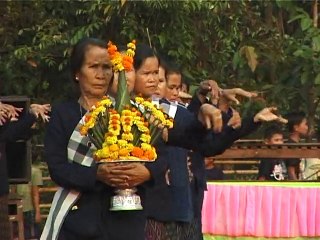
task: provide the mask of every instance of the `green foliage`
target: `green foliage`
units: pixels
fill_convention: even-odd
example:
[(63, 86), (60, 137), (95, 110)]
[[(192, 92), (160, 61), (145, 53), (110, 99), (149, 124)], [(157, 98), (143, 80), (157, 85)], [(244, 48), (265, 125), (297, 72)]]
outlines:
[(191, 84), (196, 85), (204, 78), (215, 78), (221, 86), (237, 86), (258, 91), (265, 100), (266, 105), (276, 104), (282, 112), (300, 109), (305, 110), (314, 117), (317, 112), (320, 92), (320, 33), (318, 28), (314, 27), (311, 16), (312, 2), (286, 1), (168, 1), (161, 0), (151, 1), (103, 1), (99, 0), (87, 1), (6, 1), (0, 2), (1, 11), (0, 42), (0, 74), (2, 82), (1, 94), (21, 94), (30, 96), (36, 101), (52, 101), (71, 95), (72, 87), (68, 78), (68, 58), (72, 45), (82, 38), (88, 36), (111, 40), (118, 44), (123, 44), (132, 39), (149, 44), (159, 53), (167, 55), (181, 66), (184, 74)]

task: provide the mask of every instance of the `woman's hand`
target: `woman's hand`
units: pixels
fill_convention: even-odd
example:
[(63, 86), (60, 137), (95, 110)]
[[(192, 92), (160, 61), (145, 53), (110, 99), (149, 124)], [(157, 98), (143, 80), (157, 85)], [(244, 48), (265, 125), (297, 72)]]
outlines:
[(119, 174), (119, 176), (128, 178), (127, 179), (126, 182), (126, 184), (122, 186), (122, 183), (120, 187), (125, 188), (129, 188), (127, 187), (126, 186), (127, 183), (130, 189), (131, 188), (141, 184), (149, 180), (150, 180), (151, 176), (149, 170), (141, 163), (127, 163), (124, 165), (128, 165), (128, 169), (127, 169), (123, 171), (117, 171), (113, 173)]
[(120, 189), (131, 188), (149, 180), (151, 176), (148, 170), (143, 164), (139, 163), (126, 163), (122, 164), (116, 163), (107, 163), (105, 164), (99, 164), (98, 169), (97, 175), (97, 179), (113, 187), (120, 188)]
[(219, 109), (209, 104), (203, 104), (200, 108), (200, 110), (198, 114), (198, 119), (207, 129), (211, 129), (215, 132), (218, 133), (222, 131), (223, 124), (221, 112)]
[(257, 97), (257, 93), (254, 92), (250, 92), (240, 88), (235, 88), (231, 89), (223, 89), (221, 92), (222, 96), (223, 96), (230, 101), (235, 102), (238, 106), (240, 103), (240, 101), (235, 97), (239, 96), (246, 97), (246, 98), (250, 98)]
[(288, 121), (288, 120), (283, 118), (275, 113), (277, 110), (277, 108), (275, 107), (268, 107), (263, 109), (254, 116), (254, 122), (263, 122), (278, 121), (278, 122), (286, 124)]
[(49, 104), (42, 104), (44, 105), (36, 104), (31, 104), (30, 107), (30, 113), (34, 115), (37, 118), (41, 117), (41, 118), (44, 122), (48, 122), (50, 118), (48, 115), (48, 114), (51, 110), (51, 105)]
[(233, 115), (232, 116), (229, 120), (227, 124), (229, 126), (233, 128), (234, 129), (240, 128), (241, 126), (242, 121), (239, 112), (232, 108), (231, 107)]
[(5, 104), (0, 102), (0, 125), (2, 125), (8, 120), (16, 120), (20, 113), (23, 109), (24, 108), (17, 108), (12, 105), (9, 104)]
[(209, 94), (210, 99), (213, 104), (217, 104), (217, 103), (219, 99), (219, 95), (220, 89), (216, 81), (214, 80), (205, 80), (201, 82), (199, 87), (198, 90), (198, 95), (197, 93), (198, 98), (202, 103), (206, 102), (206, 96)]
[(103, 163), (98, 165), (97, 175), (97, 179), (102, 182), (110, 186), (120, 188), (118, 187), (124, 188), (128, 188), (129, 186), (128, 181), (127, 183), (128, 178), (129, 177), (122, 173), (125, 171), (134, 168), (131, 166), (126, 164), (112, 163)]

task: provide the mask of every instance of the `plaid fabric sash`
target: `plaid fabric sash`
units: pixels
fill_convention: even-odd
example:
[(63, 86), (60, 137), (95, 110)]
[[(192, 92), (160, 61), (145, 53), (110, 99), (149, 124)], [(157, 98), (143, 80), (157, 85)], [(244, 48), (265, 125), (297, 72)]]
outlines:
[[(54, 240), (58, 239), (59, 233), (65, 218), (71, 208), (74, 204), (79, 198), (81, 194), (80, 192), (74, 190), (70, 190), (60, 187), (54, 196), (48, 217), (47, 218), (40, 240)], [(84, 166), (91, 167), (94, 163), (92, 156), (95, 149), (94, 145), (89, 143), (89, 138), (81, 135), (79, 131), (81, 124), (84, 120), (84, 116), (79, 122), (72, 134), (69, 141), (67, 149), (68, 159), (69, 163), (76, 162)], [(156, 105), (161, 107), (170, 117), (174, 118), (178, 107), (175, 103), (163, 102), (160, 99), (151, 101)]]
[[(64, 188), (60, 187), (54, 196), (48, 217), (43, 231), (40, 240), (54, 240), (58, 238), (60, 229), (67, 214), (70, 209), (80, 196), (80, 192), (73, 190), (68, 190)], [(89, 143), (89, 138), (81, 135), (79, 131), (81, 124), (84, 119), (84, 116), (77, 125), (70, 138), (67, 149), (68, 161), (71, 163), (76, 162), (84, 166), (90, 167), (91, 165), (95, 164), (93, 160), (92, 156), (94, 149), (94, 145)]]

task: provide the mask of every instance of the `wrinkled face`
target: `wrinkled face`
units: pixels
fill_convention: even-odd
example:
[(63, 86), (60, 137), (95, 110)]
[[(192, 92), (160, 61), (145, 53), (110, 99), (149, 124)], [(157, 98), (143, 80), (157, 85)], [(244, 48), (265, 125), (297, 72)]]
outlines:
[(173, 73), (168, 75), (167, 76), (167, 81), (166, 94), (166, 98), (170, 101), (178, 101), (179, 99), (179, 92), (181, 89), (181, 84), (182, 80), (181, 78), (181, 74)]
[[(133, 70), (131, 71), (125, 72), (127, 83), (127, 87), (130, 94), (133, 90), (135, 82), (135, 71)], [(109, 89), (109, 93), (113, 96), (115, 96), (117, 94), (118, 80), (119, 74), (116, 72), (115, 71), (112, 84)]]
[(307, 119), (304, 118), (301, 122), (300, 124), (294, 126), (295, 133), (296, 132), (298, 132), (300, 135), (305, 136), (308, 134), (308, 128)]
[(85, 54), (84, 61), (80, 70), (76, 75), (76, 78), (79, 83), (80, 89), (82, 95), (92, 98), (100, 98), (106, 94), (112, 75), (112, 67), (110, 59), (106, 49), (96, 46), (88, 46)]
[(156, 96), (160, 98), (164, 98), (165, 97), (166, 89), (166, 85), (165, 72), (164, 68), (160, 66), (159, 69), (159, 81), (157, 89), (155, 93), (155, 97)]
[(158, 86), (159, 78), (159, 63), (157, 58), (155, 57), (150, 57), (145, 59), (139, 69), (136, 69), (136, 82), (135, 80), (134, 91), (136, 95), (140, 94), (144, 97), (148, 98), (155, 94), (156, 91)]
[(283, 134), (275, 133), (270, 139), (266, 139), (265, 142), (267, 144), (283, 144)]

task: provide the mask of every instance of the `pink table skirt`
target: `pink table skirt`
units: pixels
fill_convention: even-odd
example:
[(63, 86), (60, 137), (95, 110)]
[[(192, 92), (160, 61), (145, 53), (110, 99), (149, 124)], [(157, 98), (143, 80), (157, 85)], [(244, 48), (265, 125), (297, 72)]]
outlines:
[(214, 235), (237, 236), (276, 237), (295, 237), (302, 236), (311, 237), (320, 236), (320, 183), (283, 183), (253, 182), (249, 183), (239, 182), (213, 182), (208, 184), (208, 190), (205, 194), (202, 213), (203, 233)]

